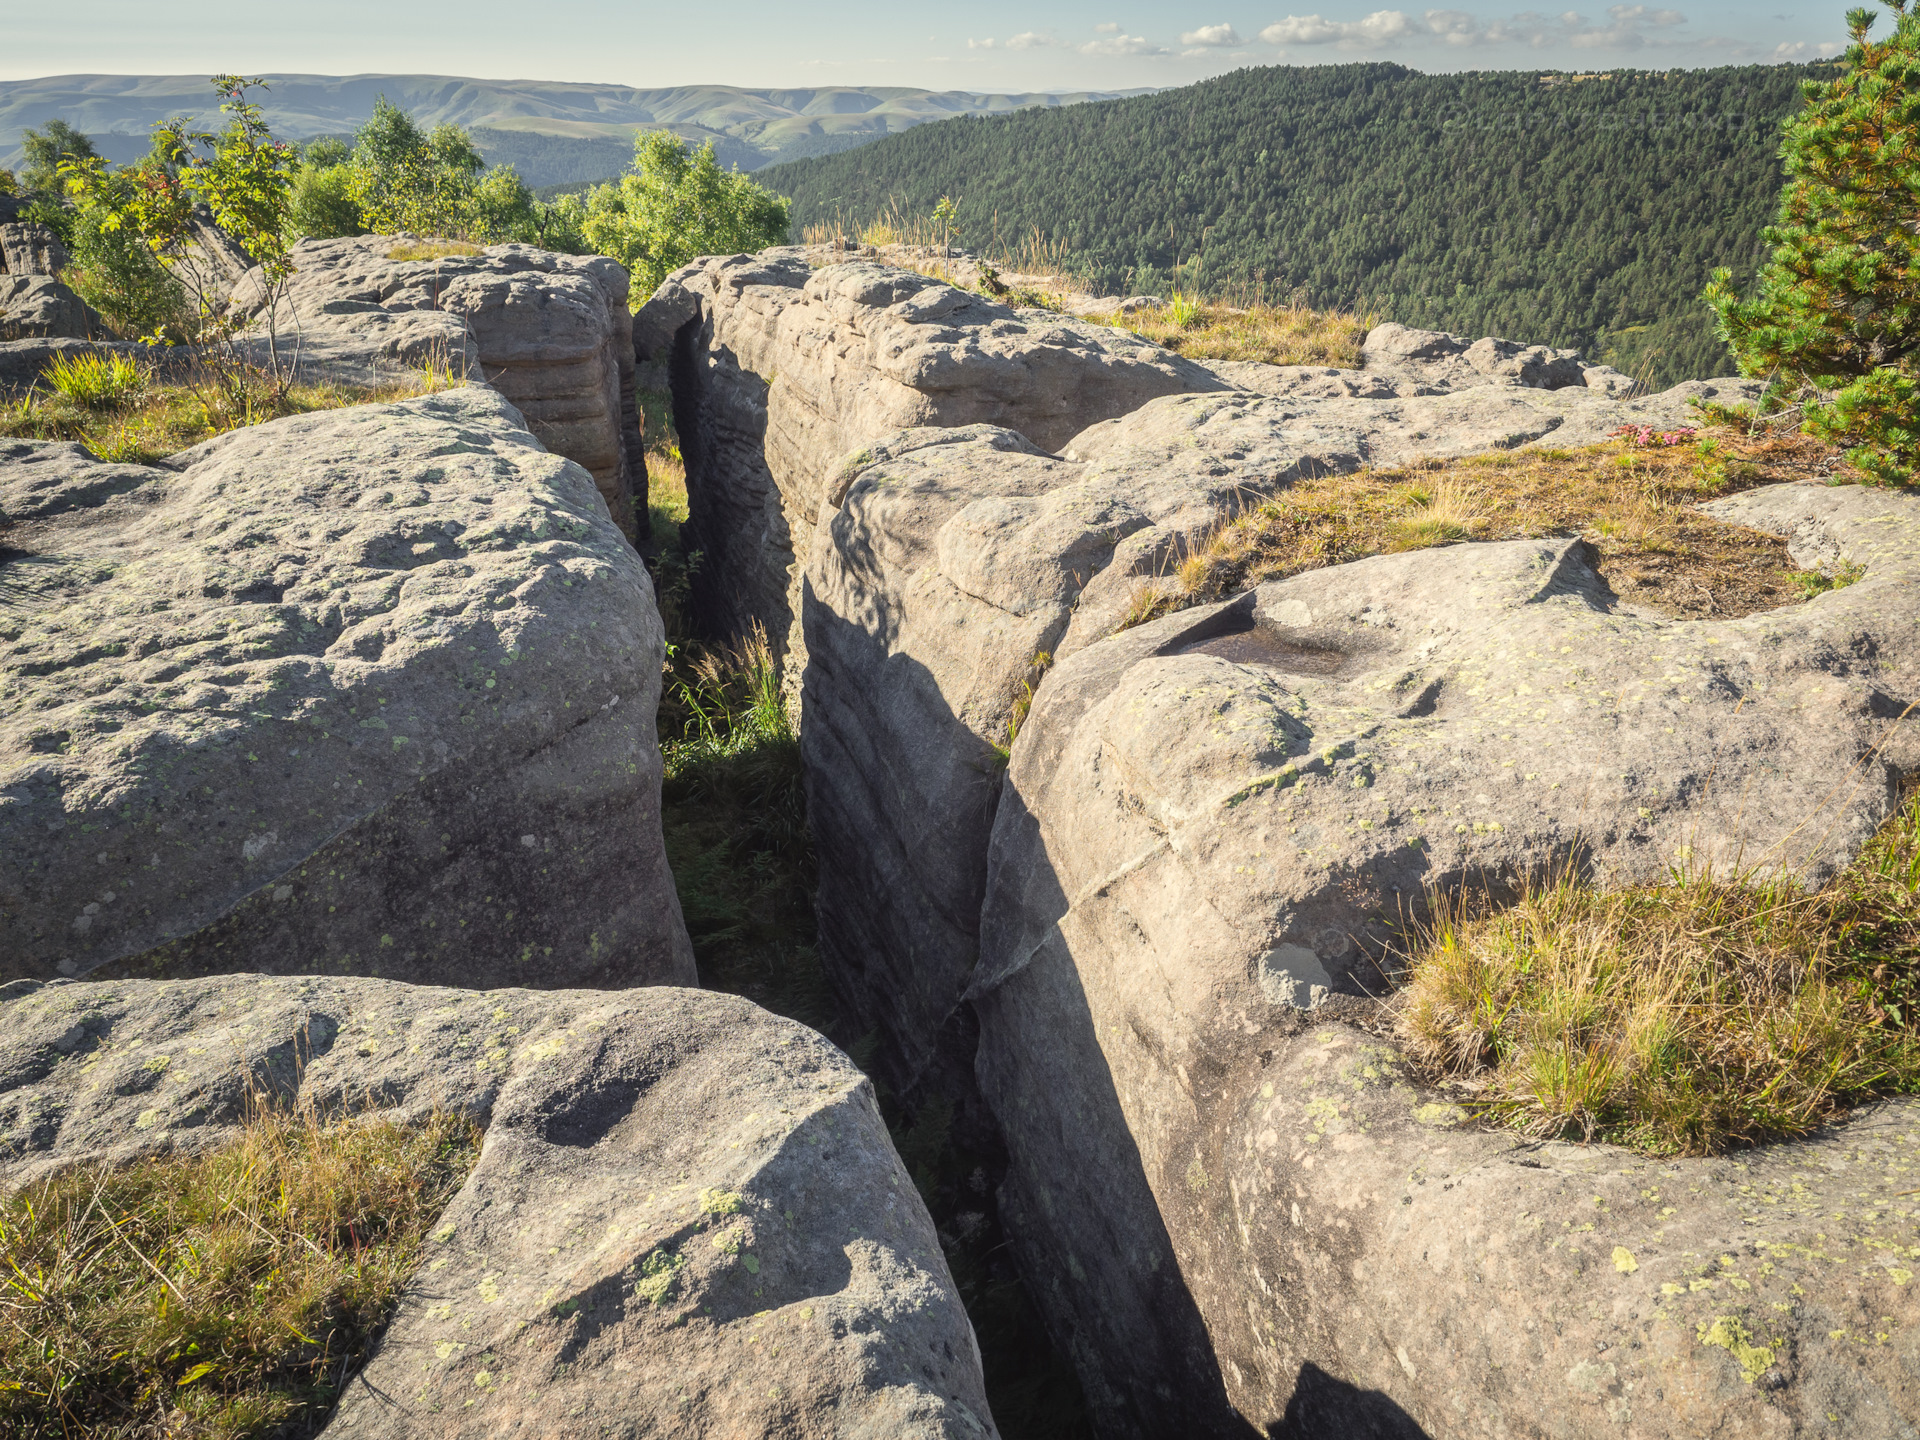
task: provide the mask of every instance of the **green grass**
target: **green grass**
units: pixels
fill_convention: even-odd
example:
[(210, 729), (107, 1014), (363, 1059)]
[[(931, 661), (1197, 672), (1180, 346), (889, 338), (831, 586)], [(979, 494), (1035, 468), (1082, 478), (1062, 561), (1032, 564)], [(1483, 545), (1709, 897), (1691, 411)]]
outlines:
[(0, 1432), (16, 1440), (177, 1436), (222, 1440), (312, 1433), (388, 1319), (420, 1255), (424, 1237), (477, 1158), (480, 1133), (470, 1122), (438, 1115), (417, 1129), (376, 1121), (323, 1122), (314, 1115), (261, 1112), (250, 1119), (236, 1141), (202, 1155), (153, 1157), (122, 1167), (86, 1165), (28, 1185), (0, 1203)]
[(1905, 805), (1847, 871), (1824, 890), (1807, 894), (1786, 878), (1750, 877), (1746, 883), (1679, 874), (1663, 883), (1606, 890), (1566, 878), (1533, 886), (1509, 907), (1493, 910), (1453, 897), (1436, 897), (1431, 918), (1414, 935), (1400, 1024), (1415, 1057), (1466, 1086), (1468, 1104), (1490, 1119), (1531, 1134), (1608, 1140), (1654, 1154), (1709, 1154), (1743, 1143), (1805, 1134), (1863, 1098), (1920, 1088), (1920, 796)]
[(0, 437), (81, 443), (102, 461), (149, 464), (226, 431), (286, 416), (370, 403), (390, 403), (422, 392), (462, 385), (445, 365), (430, 365), (390, 386), (368, 387), (332, 383), (295, 385), (282, 391), (263, 372), (193, 380), (164, 379), (125, 356), (90, 353), (74, 357), (56, 356), (43, 373), (42, 384), (14, 402), (0, 401)]

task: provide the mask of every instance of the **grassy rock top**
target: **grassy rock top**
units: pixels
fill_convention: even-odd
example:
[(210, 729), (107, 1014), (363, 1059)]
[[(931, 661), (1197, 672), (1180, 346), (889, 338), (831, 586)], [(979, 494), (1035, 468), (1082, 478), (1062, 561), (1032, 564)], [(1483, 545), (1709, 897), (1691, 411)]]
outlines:
[(0, 1185), (17, 1186), (53, 1166), (215, 1144), (230, 1135), (246, 1104), (311, 1102), (325, 1115), (374, 1111), (403, 1120), (451, 1109), (488, 1127), (480, 1161), (441, 1218), (386, 1337), (347, 1392), (330, 1433), (370, 1436), (562, 1433), (582, 1421), (714, 1434), (811, 1433), (816, 1426), (908, 1437), (992, 1437), (974, 1341), (928, 1217), (889, 1142), (866, 1078), (818, 1035), (733, 997), (676, 988), (606, 992), (431, 989), (378, 980), (236, 976), (182, 982), (20, 983), (0, 988)]

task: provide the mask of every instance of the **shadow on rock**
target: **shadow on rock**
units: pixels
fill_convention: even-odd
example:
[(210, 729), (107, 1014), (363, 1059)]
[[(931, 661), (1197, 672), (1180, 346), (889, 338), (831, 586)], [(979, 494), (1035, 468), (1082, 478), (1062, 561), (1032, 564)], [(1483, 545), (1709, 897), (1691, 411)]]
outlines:
[(1293, 1396), (1281, 1420), (1267, 1429), (1270, 1440), (1431, 1440), (1430, 1434), (1396, 1403), (1382, 1392), (1362, 1389), (1307, 1363), (1301, 1367)]

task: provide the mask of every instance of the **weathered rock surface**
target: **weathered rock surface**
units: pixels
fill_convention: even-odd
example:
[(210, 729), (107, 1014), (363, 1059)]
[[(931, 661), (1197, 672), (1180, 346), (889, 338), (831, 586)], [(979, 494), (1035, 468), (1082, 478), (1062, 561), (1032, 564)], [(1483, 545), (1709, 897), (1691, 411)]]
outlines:
[(388, 258), (399, 247), (426, 243), (408, 235), (306, 241), (294, 248), (291, 313), (278, 322), (285, 332), (296, 319), (303, 363), (311, 370), (359, 379), (390, 378), (398, 371), (427, 364), (486, 381), (514, 403), (542, 444), (591, 471), (609, 510), (630, 538), (646, 515), (644, 462), (633, 389), (633, 348), (626, 270), (609, 258), (566, 256), (524, 245), (497, 245), (476, 253), (401, 262)]
[(583, 469), (544, 450), (501, 396), (478, 386), (396, 404), (322, 412), (228, 433), (157, 468), (100, 464), (78, 446), (5, 441), (0, 454), (0, 923), (0, 977), (83, 974), (105, 965), (175, 974), (213, 970), (350, 971), (478, 985), (693, 982), (692, 958), (661, 846), (655, 713), (664, 644), (648, 578)]
[(17, 1186), (57, 1165), (208, 1146), (229, 1135), (249, 1093), (313, 1102), (324, 1115), (372, 1110), (413, 1121), (440, 1105), (486, 1126), (480, 1161), (447, 1209), (387, 1331), (324, 1433), (337, 1437), (633, 1434), (899, 1436), (967, 1440), (992, 1436), (976, 1345), (926, 1212), (890, 1144), (867, 1080), (820, 1036), (734, 997), (670, 988), (611, 993), (441, 990), (375, 980), (241, 976), (198, 981), (17, 984), (0, 989), (0, 1185)]
[[(1708, 1414), (1730, 1434), (1776, 1434), (1781, 1411), (1833, 1411), (1850, 1344), (1827, 1337), (1906, 1293), (1869, 1270), (1888, 1297), (1835, 1294), (1836, 1265), (1855, 1277), (1896, 1234), (1916, 1243), (1907, 1211), (1840, 1247), (1840, 1224), (1785, 1210), (1758, 1231), (1730, 1206), (1754, 1180), (1732, 1167), (1555, 1158), (1544, 1175), (1511, 1169), (1503, 1137), (1428, 1138), (1390, 1052), (1295, 1041), (1294, 1007), (1379, 985), (1368, 945), (1433, 886), (1506, 881), (1562, 863), (1603, 880), (1645, 879), (1675, 866), (1788, 868), (1816, 884), (1845, 864), (1892, 809), (1902, 777), (1920, 772), (1920, 736), (1897, 718), (1920, 701), (1920, 501), (1869, 489), (1764, 488), (1715, 506), (1723, 516), (1792, 534), (1796, 561), (1852, 560), (1866, 577), (1806, 604), (1735, 620), (1681, 622), (1618, 612), (1573, 540), (1470, 545), (1358, 562), (1262, 586), (1237, 600), (1138, 627), (1080, 652), (1050, 673), (1022, 730), (995, 821), (972, 996), (979, 1021), (978, 1076), (1013, 1158), (1003, 1206), (1057, 1332), (1069, 1335), (1114, 1434), (1177, 1434), (1176, 1415), (1213, 1412), (1215, 1433), (1281, 1421), (1307, 1367), (1385, 1392), (1436, 1434), (1599, 1434), (1632, 1413), (1645, 1434), (1693, 1433)], [(1791, 1399), (1748, 1405), (1735, 1361), (1692, 1333), (1724, 1316), (1781, 1360)], [(1767, 1305), (1804, 1280), (1810, 1298), (1781, 1314), (1727, 1280), (1708, 1302), (1669, 1302), (1657, 1287), (1771, 1260)], [(1890, 1368), (1843, 1402), (1859, 1426), (1885, 1412), (1920, 1418), (1920, 1389)], [(1859, 1146), (1844, 1135), (1829, 1147), (1787, 1147), (1753, 1163), (1778, 1181)], [(1631, 1280), (1571, 1227), (1604, 1220), (1641, 1265)], [(1896, 1139), (1900, 1169), (1865, 1175), (1889, 1206), (1906, 1161), (1905, 1117), (1869, 1133)], [(1591, 1388), (1596, 1403), (1565, 1408), (1541, 1400), (1542, 1373)], [(1466, 1194), (1444, 1201), (1417, 1182), (1471, 1174)], [(1606, 1280), (1592, 1301), (1569, 1278), (1589, 1265)], [(1675, 1209), (1661, 1213), (1639, 1192), (1665, 1184)], [(1543, 1223), (1578, 1254), (1546, 1252)]]
[(975, 956), (988, 831), (1011, 714), (1038, 656), (1070, 656), (1118, 628), (1142, 585), (1169, 570), (1218, 524), (1303, 477), (1499, 449), (1572, 432), (1571, 443), (1593, 443), (1624, 423), (1678, 424), (1687, 394), (1747, 394), (1741, 383), (1711, 383), (1625, 405), (1591, 394), (1482, 386), (1451, 394), (1373, 400), (1344, 395), (1301, 398), (1222, 393), (1160, 397), (1123, 417), (1093, 425), (1048, 457), (1015, 432), (987, 427), (915, 428), (865, 446), (835, 474), (822, 500), (805, 595), (806, 670), (802, 732), (814, 833), (823, 861), (818, 901), (822, 936), (842, 990), (866, 1023), (883, 1023), (906, 1081), (926, 1066), (958, 1009)]
[(53, 338), (87, 339), (107, 333), (101, 317), (64, 283), (45, 274), (11, 274), (0, 277), (0, 340), (11, 341)]
[(58, 236), (49, 228), (39, 223), (14, 219), (0, 224), (0, 270), (12, 276), (57, 276), (69, 262), (68, 252)]
[(687, 466), (691, 526), (706, 561), (696, 578), (696, 603), (716, 629), (738, 631), (757, 617), (798, 662), (801, 573), (820, 506), (831, 502), (841, 457), (902, 427), (988, 424), (1015, 430), (1042, 449), (1059, 448), (1094, 421), (1120, 416), (1159, 395), (1224, 388), (1211, 373), (1123, 331), (1008, 306), (912, 272), (861, 260), (813, 268), (798, 247), (696, 262), (669, 277), (635, 318), (635, 348), (642, 362), (669, 357), (676, 421)]

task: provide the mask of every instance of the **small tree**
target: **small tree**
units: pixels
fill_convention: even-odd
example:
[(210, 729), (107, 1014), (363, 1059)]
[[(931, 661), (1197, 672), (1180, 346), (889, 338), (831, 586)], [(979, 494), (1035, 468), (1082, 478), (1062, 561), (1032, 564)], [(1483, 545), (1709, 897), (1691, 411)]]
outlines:
[(62, 162), (61, 173), (81, 227), (103, 248), (111, 242), (130, 255), (136, 238), (182, 290), (189, 310), (186, 337), (211, 364), (210, 375), (228, 409), (252, 410), (253, 380), (236, 343), (252, 316), (235, 309), (223, 252), (230, 242), (243, 250), (267, 333), (270, 382), (277, 402), (292, 377), (281, 361), (277, 327), (278, 309), (292, 275), (287, 218), (294, 158), (292, 148), (272, 137), (259, 106), (247, 98), (247, 91), (266, 82), (225, 74), (212, 78), (228, 123), (216, 134), (190, 130), (186, 120), (176, 118), (156, 127), (151, 153), (137, 167), (111, 173), (98, 157)]
[(1716, 270), (1705, 294), (1746, 375), (1793, 373), (1832, 393), (1831, 400), (1807, 406), (1806, 431), (1854, 445), (1848, 459), (1880, 483), (1910, 485), (1920, 478), (1920, 83), (1920, 13), (1908, 13), (1908, 0), (1882, 0), (1896, 16), (1894, 32), (1881, 42), (1868, 39), (1876, 14), (1861, 8), (1848, 13), (1852, 42), (1838, 79), (1803, 83), (1806, 106), (1784, 126), (1782, 155), (1788, 174), (1777, 222), (1763, 233), (1773, 252), (1747, 297), (1734, 290), (1729, 270)]
[(789, 201), (761, 187), (740, 171), (721, 171), (710, 142), (694, 153), (671, 132), (651, 131), (636, 136), (634, 166), (614, 183), (594, 187), (587, 197), (579, 228), (588, 248), (619, 260), (631, 271), (637, 300), (651, 293), (671, 272), (700, 255), (752, 251), (787, 241)]

